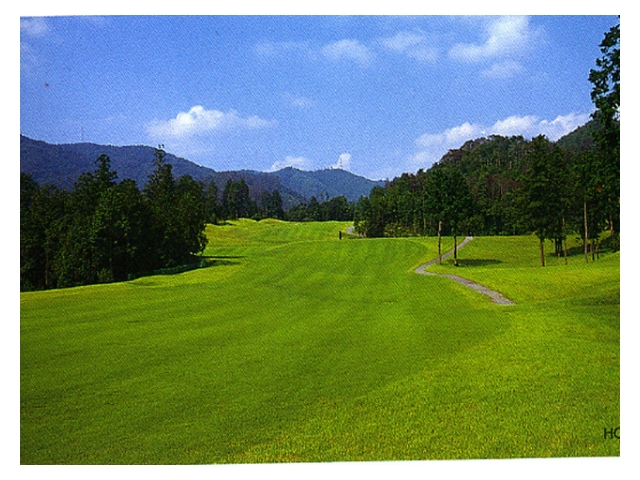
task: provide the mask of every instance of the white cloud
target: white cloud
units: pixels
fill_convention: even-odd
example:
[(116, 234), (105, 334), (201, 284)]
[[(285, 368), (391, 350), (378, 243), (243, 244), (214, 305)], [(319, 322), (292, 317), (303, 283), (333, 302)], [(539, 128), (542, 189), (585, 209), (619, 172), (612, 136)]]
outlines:
[(302, 109), (306, 109), (311, 108), (315, 106), (315, 102), (312, 100), (304, 96), (293, 95), (289, 93), (285, 93), (283, 96), (287, 104), (292, 107)]
[(589, 121), (589, 114), (571, 114), (558, 116), (553, 120), (540, 119), (535, 116), (512, 116), (496, 122), (490, 126), (466, 123), (434, 134), (426, 133), (420, 136), (415, 142), (418, 151), (410, 157), (411, 165), (427, 168), (441, 159), (448, 150), (460, 148), (466, 141), (490, 135), (515, 136), (522, 136), (529, 139), (541, 134), (547, 136), (551, 141), (555, 141)]
[(507, 57), (520, 54), (537, 40), (539, 33), (531, 29), (528, 18), (524, 16), (507, 16), (494, 19), (487, 24), (484, 42), (479, 44), (461, 43), (454, 45), (449, 52), (451, 57), (458, 60), (474, 62), (503, 57)]
[(551, 121), (544, 120), (540, 122), (540, 133), (546, 135), (549, 139), (554, 141), (569, 133), (590, 120), (590, 115), (586, 114), (579, 114), (571, 113), (564, 116), (559, 116), (555, 119)]
[(203, 107), (198, 105), (193, 107), (187, 112), (181, 112), (174, 118), (164, 121), (154, 121), (147, 125), (147, 130), (150, 135), (155, 138), (185, 138), (200, 134), (210, 133), (238, 128), (253, 129), (258, 129), (272, 126), (275, 122), (264, 120), (257, 116), (252, 116), (245, 118), (241, 117), (237, 111), (231, 110), (226, 113), (216, 110), (207, 110)]
[(274, 162), (269, 171), (277, 171), (287, 167), (292, 167), (300, 169), (310, 169), (312, 162), (304, 157), (298, 157), (288, 156), (283, 160), (281, 160)]
[(364, 45), (357, 40), (348, 39), (345, 39), (326, 45), (321, 49), (322, 53), (325, 57), (335, 61), (346, 60), (353, 61), (361, 66), (367, 66), (374, 60), (374, 54), (370, 48)]
[(485, 78), (498, 79), (506, 79), (511, 78), (524, 71), (524, 67), (517, 61), (506, 61), (498, 63), (492, 65), (491, 68), (485, 70), (481, 72), (481, 76)]
[(428, 44), (426, 35), (421, 31), (404, 31), (398, 32), (394, 37), (387, 37), (380, 39), (380, 44), (387, 49), (400, 54), (404, 54), (417, 60), (424, 61), (435, 61), (438, 57), (438, 50)]
[(336, 163), (329, 168), (335, 169), (350, 170), (351, 160), (352, 156), (348, 153), (344, 153), (339, 156), (339, 157)]
[[(418, 147), (424, 149), (428, 149), (432, 147), (436, 147), (458, 145), (471, 138), (474, 138), (483, 134), (484, 132), (481, 126), (464, 123), (462, 125), (448, 129), (440, 133), (434, 134), (425, 133), (420, 137), (415, 142)], [(447, 147), (451, 149), (456, 147)]]
[(425, 41), (425, 37), (423, 33), (419, 32), (401, 31), (394, 36), (381, 39), (381, 43), (387, 48), (395, 51), (401, 53), (412, 47), (419, 45)]
[(535, 136), (537, 130), (539, 130), (539, 121), (537, 117), (533, 116), (512, 116), (502, 120), (497, 121), (491, 128), (491, 133), (505, 136), (520, 135), (528, 137)]

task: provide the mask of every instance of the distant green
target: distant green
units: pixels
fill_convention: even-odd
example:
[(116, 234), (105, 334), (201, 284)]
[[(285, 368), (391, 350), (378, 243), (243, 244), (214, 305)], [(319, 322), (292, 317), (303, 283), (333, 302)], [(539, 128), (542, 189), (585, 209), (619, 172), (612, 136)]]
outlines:
[[(213, 266), (177, 275), (146, 277), (129, 282), (21, 294), (21, 464), (125, 464), (230, 463), (592, 456), (618, 456), (620, 440), (604, 438), (603, 430), (620, 426), (619, 254), (607, 254), (587, 265), (581, 255), (571, 255), (569, 265), (551, 257), (547, 267), (540, 268), (536, 237), (478, 237), (459, 252), (460, 267), (434, 265), (431, 270), (459, 274), (490, 286), (518, 303), (503, 307), (449, 279), (412, 273), (419, 264), (436, 257), (436, 238), (338, 239), (349, 223), (299, 223), (241, 220), (228, 226), (207, 226), (208, 246), (204, 253)], [(452, 248), (452, 239), (446, 238), (442, 249)]]

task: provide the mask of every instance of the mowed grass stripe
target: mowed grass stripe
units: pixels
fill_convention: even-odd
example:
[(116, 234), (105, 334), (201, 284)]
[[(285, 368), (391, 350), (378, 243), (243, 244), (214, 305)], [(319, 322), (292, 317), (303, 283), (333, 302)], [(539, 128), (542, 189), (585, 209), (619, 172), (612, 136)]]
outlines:
[[(545, 305), (546, 313), (519, 305), (507, 312), (475, 293), (446, 279), (413, 275), (412, 268), (435, 256), (435, 239), (338, 240), (337, 232), (349, 224), (295, 224), (242, 221), (233, 226), (209, 228), (210, 243), (206, 255), (234, 257), (212, 267), (173, 276), (149, 277), (126, 283), (21, 295), (21, 462), (26, 463), (198, 463), (419, 458), (460, 458), (568, 454), (617, 454), (620, 445), (601, 443), (579, 435), (620, 415), (615, 386), (619, 384), (619, 360), (609, 350), (616, 342), (595, 349), (591, 329), (605, 329), (597, 318), (588, 327), (581, 317), (594, 318), (576, 310), (568, 319), (556, 314), (563, 305)], [(535, 415), (557, 418), (564, 402), (574, 410), (556, 428), (567, 428), (552, 442)], [(606, 389), (608, 396), (583, 400), (597, 389)], [(573, 388), (568, 390), (558, 379), (564, 376)], [(557, 316), (552, 329), (546, 315)]]

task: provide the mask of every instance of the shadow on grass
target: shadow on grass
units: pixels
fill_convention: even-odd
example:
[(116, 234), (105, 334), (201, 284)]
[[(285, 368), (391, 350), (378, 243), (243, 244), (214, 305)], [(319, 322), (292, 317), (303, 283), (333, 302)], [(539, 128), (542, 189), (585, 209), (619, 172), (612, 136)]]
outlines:
[[(491, 265), (495, 265), (503, 263), (502, 261), (495, 259), (474, 259), (458, 258), (459, 267), (474, 267)], [(450, 263), (453, 263), (453, 259), (446, 260)]]
[(206, 262), (208, 267), (222, 266), (229, 265), (236, 265), (241, 263), (233, 260), (238, 260), (247, 257), (243, 256), (201, 256)]

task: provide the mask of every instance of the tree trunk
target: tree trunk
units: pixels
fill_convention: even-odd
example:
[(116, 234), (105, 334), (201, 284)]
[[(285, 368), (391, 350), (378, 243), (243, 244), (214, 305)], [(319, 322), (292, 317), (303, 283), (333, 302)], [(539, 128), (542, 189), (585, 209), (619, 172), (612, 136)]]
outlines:
[(584, 246), (584, 250), (585, 262), (588, 263), (588, 231), (587, 210), (587, 203), (586, 198), (585, 196), (583, 207), (584, 205), (584, 238), (583, 242)]
[(439, 221), (438, 232), (437, 237), (438, 235), (438, 254), (439, 264), (441, 264), (441, 235), (442, 225), (442, 221)]
[(540, 244), (541, 262), (541, 266), (545, 267), (545, 263), (544, 246), (544, 239), (540, 239)]
[(612, 239), (614, 236), (614, 231), (613, 214), (611, 213), (609, 213), (609, 219), (610, 235)]
[(457, 235), (458, 234), (454, 233), (454, 266), (458, 267), (457, 250)]

